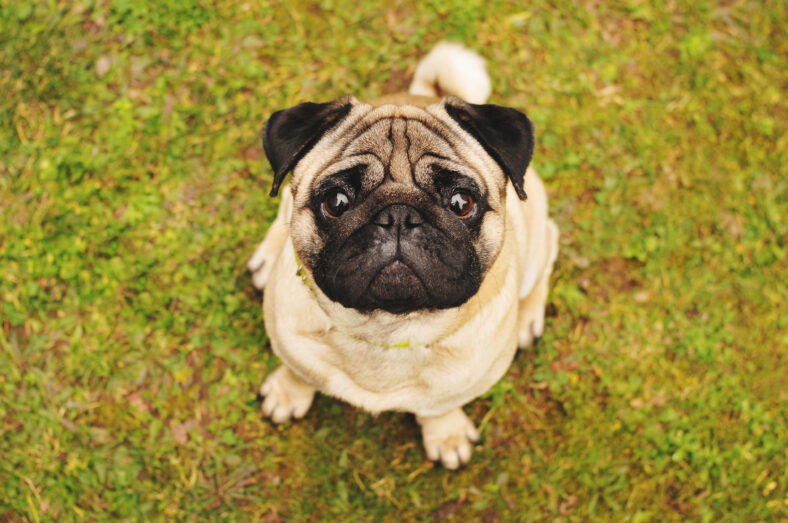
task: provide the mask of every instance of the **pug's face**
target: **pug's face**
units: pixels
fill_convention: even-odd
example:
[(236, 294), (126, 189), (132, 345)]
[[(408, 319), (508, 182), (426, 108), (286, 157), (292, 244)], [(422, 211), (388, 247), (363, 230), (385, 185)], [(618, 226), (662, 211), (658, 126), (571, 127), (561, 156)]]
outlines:
[(396, 313), (457, 307), (474, 295), (499, 252), (503, 241), (506, 185), (511, 179), (521, 198), (525, 197), (521, 183), (533, 148), (532, 126), (523, 113), (496, 106), (468, 104), (454, 97), (427, 106), (371, 106), (347, 97), (328, 104), (305, 104), (274, 114), (265, 127), (264, 147), (275, 171), (274, 194), (285, 175), (292, 168), (294, 205), (290, 237), (305, 268), (328, 299), (362, 312), (381, 310)]

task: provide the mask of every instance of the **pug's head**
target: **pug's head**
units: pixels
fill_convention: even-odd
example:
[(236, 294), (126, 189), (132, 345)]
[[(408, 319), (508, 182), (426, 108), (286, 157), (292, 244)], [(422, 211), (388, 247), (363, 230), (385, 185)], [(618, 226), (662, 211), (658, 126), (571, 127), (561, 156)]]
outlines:
[(273, 114), (264, 127), (263, 145), (275, 174), (271, 194), (275, 196), (286, 174), (292, 170), (293, 209), (290, 236), (303, 266), (326, 297), (347, 307), (363, 312), (382, 310), (397, 314), (420, 310), (453, 308), (463, 304), (476, 293), (503, 245), (507, 184), (511, 182), (519, 198), (526, 199), (523, 183), (525, 172), (532, 155), (534, 140), (533, 125), (523, 113), (502, 106), (470, 104), (452, 96), (436, 103), (372, 106), (347, 97), (323, 104), (306, 103)]

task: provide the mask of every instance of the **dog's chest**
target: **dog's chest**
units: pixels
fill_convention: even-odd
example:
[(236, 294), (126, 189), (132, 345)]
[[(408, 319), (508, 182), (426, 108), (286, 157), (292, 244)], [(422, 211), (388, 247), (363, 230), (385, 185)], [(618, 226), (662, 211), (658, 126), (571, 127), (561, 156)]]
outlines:
[(485, 342), (481, 343), (479, 338), (460, 335), (425, 346), (378, 346), (336, 331), (324, 335), (325, 351), (321, 356), (324, 380), (321, 390), (372, 412), (388, 410), (404, 410), (426, 415), (441, 412), (458, 403), (464, 403), (484, 392), (504, 374), (510, 363), (516, 349), (516, 340), (506, 332), (513, 333), (513, 318), (504, 318), (496, 332), (489, 332)]

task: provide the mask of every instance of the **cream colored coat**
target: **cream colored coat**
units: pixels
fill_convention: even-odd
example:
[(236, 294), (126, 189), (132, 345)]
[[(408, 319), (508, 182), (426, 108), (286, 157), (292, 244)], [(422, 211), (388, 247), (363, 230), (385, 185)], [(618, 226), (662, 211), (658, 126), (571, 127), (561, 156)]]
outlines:
[(543, 184), (530, 168), (524, 181), (529, 200), (522, 203), (509, 185), (507, 198), (505, 239), (500, 253), (484, 280), (478, 293), (463, 305), (455, 309), (397, 315), (384, 312), (364, 314), (343, 307), (327, 298), (299, 266), (287, 231), (292, 207), (290, 188), (285, 189), (277, 218), (270, 230), (266, 247), (279, 252), (265, 287), (264, 310), (267, 331), (274, 352), (293, 373), (312, 387), (374, 413), (389, 410), (409, 411), (419, 416), (436, 416), (461, 406), (488, 390), (505, 373), (518, 347), (529, 345), (533, 337), (542, 334), (544, 303), (550, 270), (557, 253), (557, 228), (547, 216), (547, 199)]
[[(505, 179), (491, 157), (436, 104), (437, 88), (473, 103), (484, 103), (491, 90), (483, 59), (457, 44), (440, 43), (419, 65), (409, 93), (432, 99), (395, 95), (370, 104), (356, 104), (348, 117), (296, 165), (292, 187), (285, 188), (276, 220), (248, 263), (256, 287), (264, 290), (265, 325), (274, 352), (284, 364), (268, 376), (261, 388), (264, 412), (276, 423), (305, 415), (317, 390), (374, 413), (389, 410), (413, 412), (421, 426), (427, 458), (440, 461), (449, 469), (469, 461), (472, 443), (479, 435), (460, 407), (485, 392), (504, 375), (517, 349), (529, 346), (544, 330), (544, 312), (550, 274), (558, 249), (558, 229), (548, 217), (546, 192), (536, 173), (529, 167), (523, 184), (529, 199), (520, 202), (511, 184), (501, 185)], [(387, 115), (414, 119), (437, 118), (467, 154), (462, 160), (475, 164), (474, 171), (482, 174), (489, 189), (494, 212), (485, 233), (493, 247), (500, 246), (477, 294), (458, 308), (397, 314), (381, 311), (362, 313), (329, 300), (314, 282), (309, 271), (299, 266), (292, 238), (309, 243), (315, 227), (307, 205), (310, 184), (322, 171), (325, 159), (334, 158), (350, 145), (341, 141), (353, 124)]]

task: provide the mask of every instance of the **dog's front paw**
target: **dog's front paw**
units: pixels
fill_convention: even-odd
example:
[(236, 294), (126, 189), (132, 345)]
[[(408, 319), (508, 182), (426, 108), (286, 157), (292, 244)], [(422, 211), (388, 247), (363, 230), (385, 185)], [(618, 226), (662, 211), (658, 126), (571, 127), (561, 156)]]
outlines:
[(423, 442), (427, 458), (433, 461), (439, 461), (448, 469), (457, 469), (460, 465), (465, 464), (469, 461), (472, 451), (472, 443), (478, 440), (478, 432), (474, 425), (461, 409), (457, 408), (441, 416), (433, 417), (415, 417), (422, 428)]
[(292, 418), (300, 418), (304, 416), (310, 407), (314, 397), (315, 389), (306, 384), (293, 374), (284, 364), (271, 373), (260, 388), (260, 394), (265, 397), (262, 408), (265, 415), (275, 423), (282, 423)]

